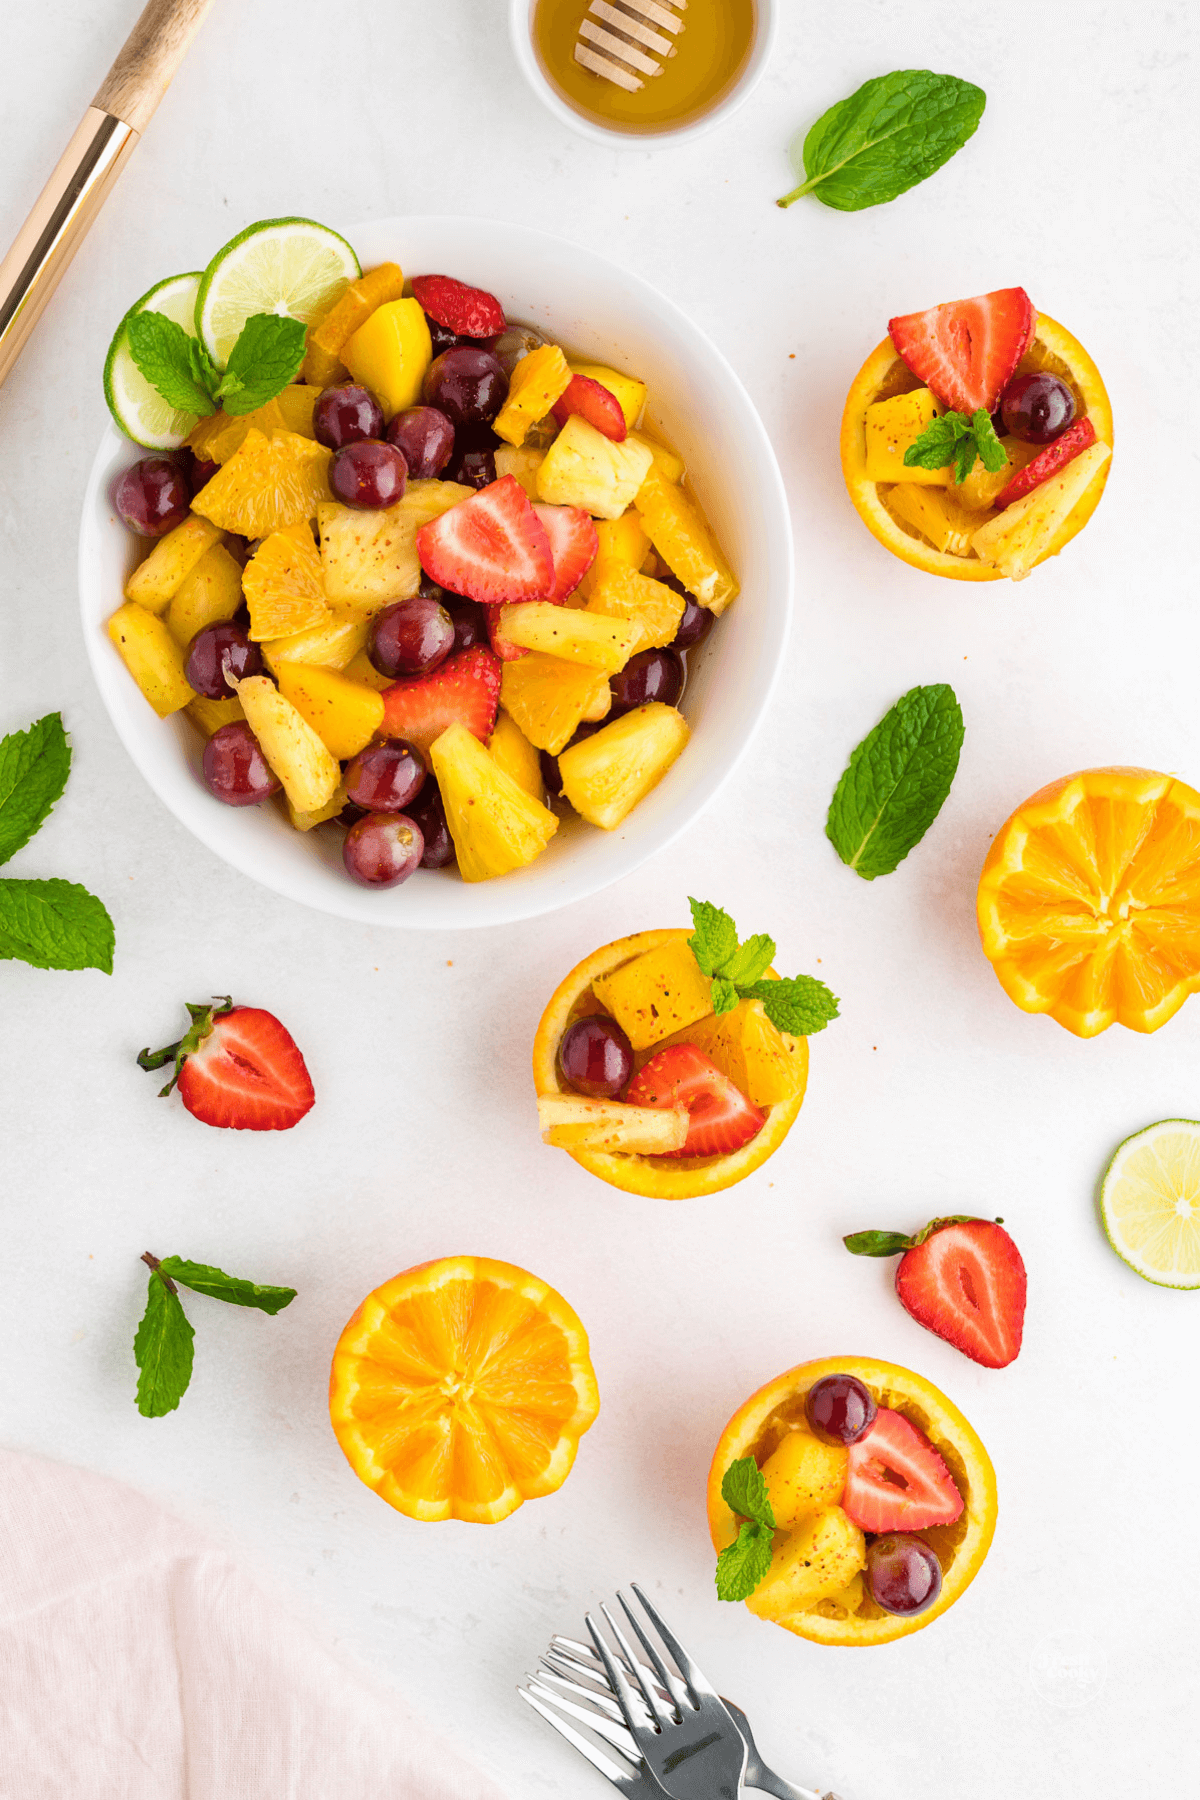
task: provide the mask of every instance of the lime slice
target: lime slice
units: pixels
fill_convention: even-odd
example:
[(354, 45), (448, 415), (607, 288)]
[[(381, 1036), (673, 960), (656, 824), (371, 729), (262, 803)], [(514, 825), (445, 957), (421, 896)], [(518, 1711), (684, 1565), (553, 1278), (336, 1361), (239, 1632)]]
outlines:
[(203, 275), (199, 271), (165, 278), (145, 294), (126, 312), (108, 350), (103, 377), (105, 398), (118, 428), (135, 442), (147, 448), (168, 450), (180, 447), (197, 421), (197, 415), (175, 410), (143, 376), (134, 361), (128, 346), (128, 322), (134, 315), (147, 310), (162, 313), (181, 326), (189, 336), (195, 336), (195, 307)]
[(223, 369), (247, 319), (254, 314), (271, 313), (294, 318), (307, 325), (324, 314), (352, 280), (361, 276), (361, 267), (351, 246), (337, 234), (312, 220), (287, 218), (252, 224), (219, 251), (203, 274), (195, 315), (198, 333), (217, 365)]
[(1100, 1196), (1101, 1215), (1109, 1241), (1119, 1256), (1142, 1277), (1154, 1283), (1180, 1289), (1200, 1289), (1200, 1122), (1171, 1118), (1153, 1124), (1125, 1140), (1116, 1151), (1103, 1179)]

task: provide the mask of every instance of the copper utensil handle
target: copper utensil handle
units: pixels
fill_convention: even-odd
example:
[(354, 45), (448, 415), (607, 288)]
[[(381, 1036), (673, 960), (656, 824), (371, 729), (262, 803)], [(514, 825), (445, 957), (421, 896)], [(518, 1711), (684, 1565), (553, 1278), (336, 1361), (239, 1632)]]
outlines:
[(0, 384), (6, 378), (203, 21), (214, 0), (150, 0), (0, 266)]

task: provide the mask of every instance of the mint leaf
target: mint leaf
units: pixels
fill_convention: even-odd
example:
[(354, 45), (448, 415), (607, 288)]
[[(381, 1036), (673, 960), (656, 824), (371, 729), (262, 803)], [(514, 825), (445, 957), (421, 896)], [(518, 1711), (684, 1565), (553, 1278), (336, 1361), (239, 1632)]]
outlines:
[(954, 459), (958, 445), (971, 429), (964, 414), (952, 410), (935, 417), (906, 450), (903, 459), (904, 466), (936, 469), (948, 466)]
[(188, 337), (189, 368), (193, 378), (210, 396), (214, 394), (222, 375), (200, 338)]
[(968, 431), (959, 440), (955, 447), (954, 458), (954, 480), (956, 484), (961, 483), (971, 473), (977, 459), (977, 450), (974, 434)]
[(973, 414), (971, 422), (975, 445), (988, 473), (998, 473), (1008, 462), (1007, 453), (996, 434), (990, 415), (983, 409), (979, 409)]
[(217, 1268), (174, 1256), (163, 1258), (159, 1266), (163, 1274), (192, 1290), (235, 1305), (252, 1307), (274, 1316), (296, 1297), (296, 1290), (286, 1287), (260, 1285), (245, 1279), (231, 1276)]
[(768, 1494), (767, 1483), (753, 1457), (748, 1455), (734, 1461), (727, 1469), (722, 1480), (721, 1494), (731, 1511), (740, 1516), (774, 1528), (775, 1521)]
[(839, 1016), (839, 1003), (827, 985), (818, 979), (807, 975), (801, 975), (794, 978), (759, 981), (752, 989), (744, 990), (744, 997), (761, 1000), (768, 1019), (781, 1031), (800, 1036), (812, 1036)]
[(114, 946), (114, 924), (101, 901), (80, 886), (60, 879), (27, 880), (0, 879), (0, 960), (16, 959), (41, 969), (76, 970), (95, 967), (111, 975)]
[(134, 1339), (134, 1353), (139, 1372), (136, 1397), (138, 1410), (144, 1417), (160, 1417), (175, 1409), (190, 1382), (193, 1365), (193, 1329), (187, 1319), (178, 1296), (164, 1281), (156, 1270), (151, 1270), (146, 1308)]
[(209, 393), (194, 371), (189, 335), (173, 320), (160, 312), (144, 311), (135, 315), (128, 321), (127, 334), (130, 351), (136, 365), (145, 378), (173, 408), (197, 416), (210, 416), (216, 409)]
[(721, 909), (709, 903), (688, 898), (695, 930), (688, 943), (703, 974), (710, 977), (717, 973), (737, 950), (736, 926), (730, 916)]
[(720, 1552), (717, 1560), (715, 1580), (719, 1600), (732, 1602), (743, 1601), (751, 1595), (768, 1573), (772, 1558), (773, 1541), (771, 1528), (757, 1523), (747, 1523), (742, 1526), (735, 1542)]
[(33, 837), (64, 790), (70, 768), (71, 754), (59, 713), (52, 713), (35, 722), (28, 730), (10, 734), (0, 741), (0, 865), (7, 861)]
[(987, 102), (983, 90), (957, 78), (927, 70), (900, 70), (871, 80), (826, 111), (809, 130), (798, 155), (793, 147), (792, 162), (802, 183), (776, 203), (785, 208), (810, 191), (825, 204), (841, 211), (854, 211), (890, 201), (935, 172), (967, 142), (977, 128)]
[(254, 411), (276, 397), (296, 376), (304, 359), (307, 333), (303, 323), (290, 317), (260, 312), (248, 317), (231, 352), (226, 369), (215, 392), (229, 415), (239, 416)]
[(770, 966), (775, 954), (776, 947), (773, 939), (763, 933), (749, 937), (722, 966), (720, 973), (742, 990), (758, 981)]
[(826, 833), (841, 859), (867, 881), (894, 870), (926, 833), (948, 796), (958, 765), (964, 734), (963, 716), (952, 688), (944, 683), (911, 689), (898, 701), (853, 752), (833, 796), (827, 817)]
[(717, 1016), (733, 1010), (739, 1002), (739, 991), (734, 983), (723, 977), (717, 976), (712, 979), (711, 993), (712, 1013)]

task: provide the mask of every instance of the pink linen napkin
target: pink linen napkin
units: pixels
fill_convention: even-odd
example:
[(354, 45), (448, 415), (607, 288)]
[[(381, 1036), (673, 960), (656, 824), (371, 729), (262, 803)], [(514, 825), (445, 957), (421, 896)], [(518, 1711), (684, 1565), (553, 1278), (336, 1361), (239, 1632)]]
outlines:
[(225, 1553), (137, 1491), (90, 1471), (0, 1450), (0, 1800), (496, 1800), (501, 1791), (408, 1712), (399, 1698), (339, 1662), (277, 1611)]

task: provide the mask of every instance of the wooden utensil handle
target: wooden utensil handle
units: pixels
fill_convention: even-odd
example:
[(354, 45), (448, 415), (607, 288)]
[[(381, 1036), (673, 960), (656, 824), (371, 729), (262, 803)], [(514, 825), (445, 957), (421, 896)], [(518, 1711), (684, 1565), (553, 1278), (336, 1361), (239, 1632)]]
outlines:
[(150, 0), (100, 87), (92, 106), (115, 116), (140, 133), (148, 123), (214, 0)]

